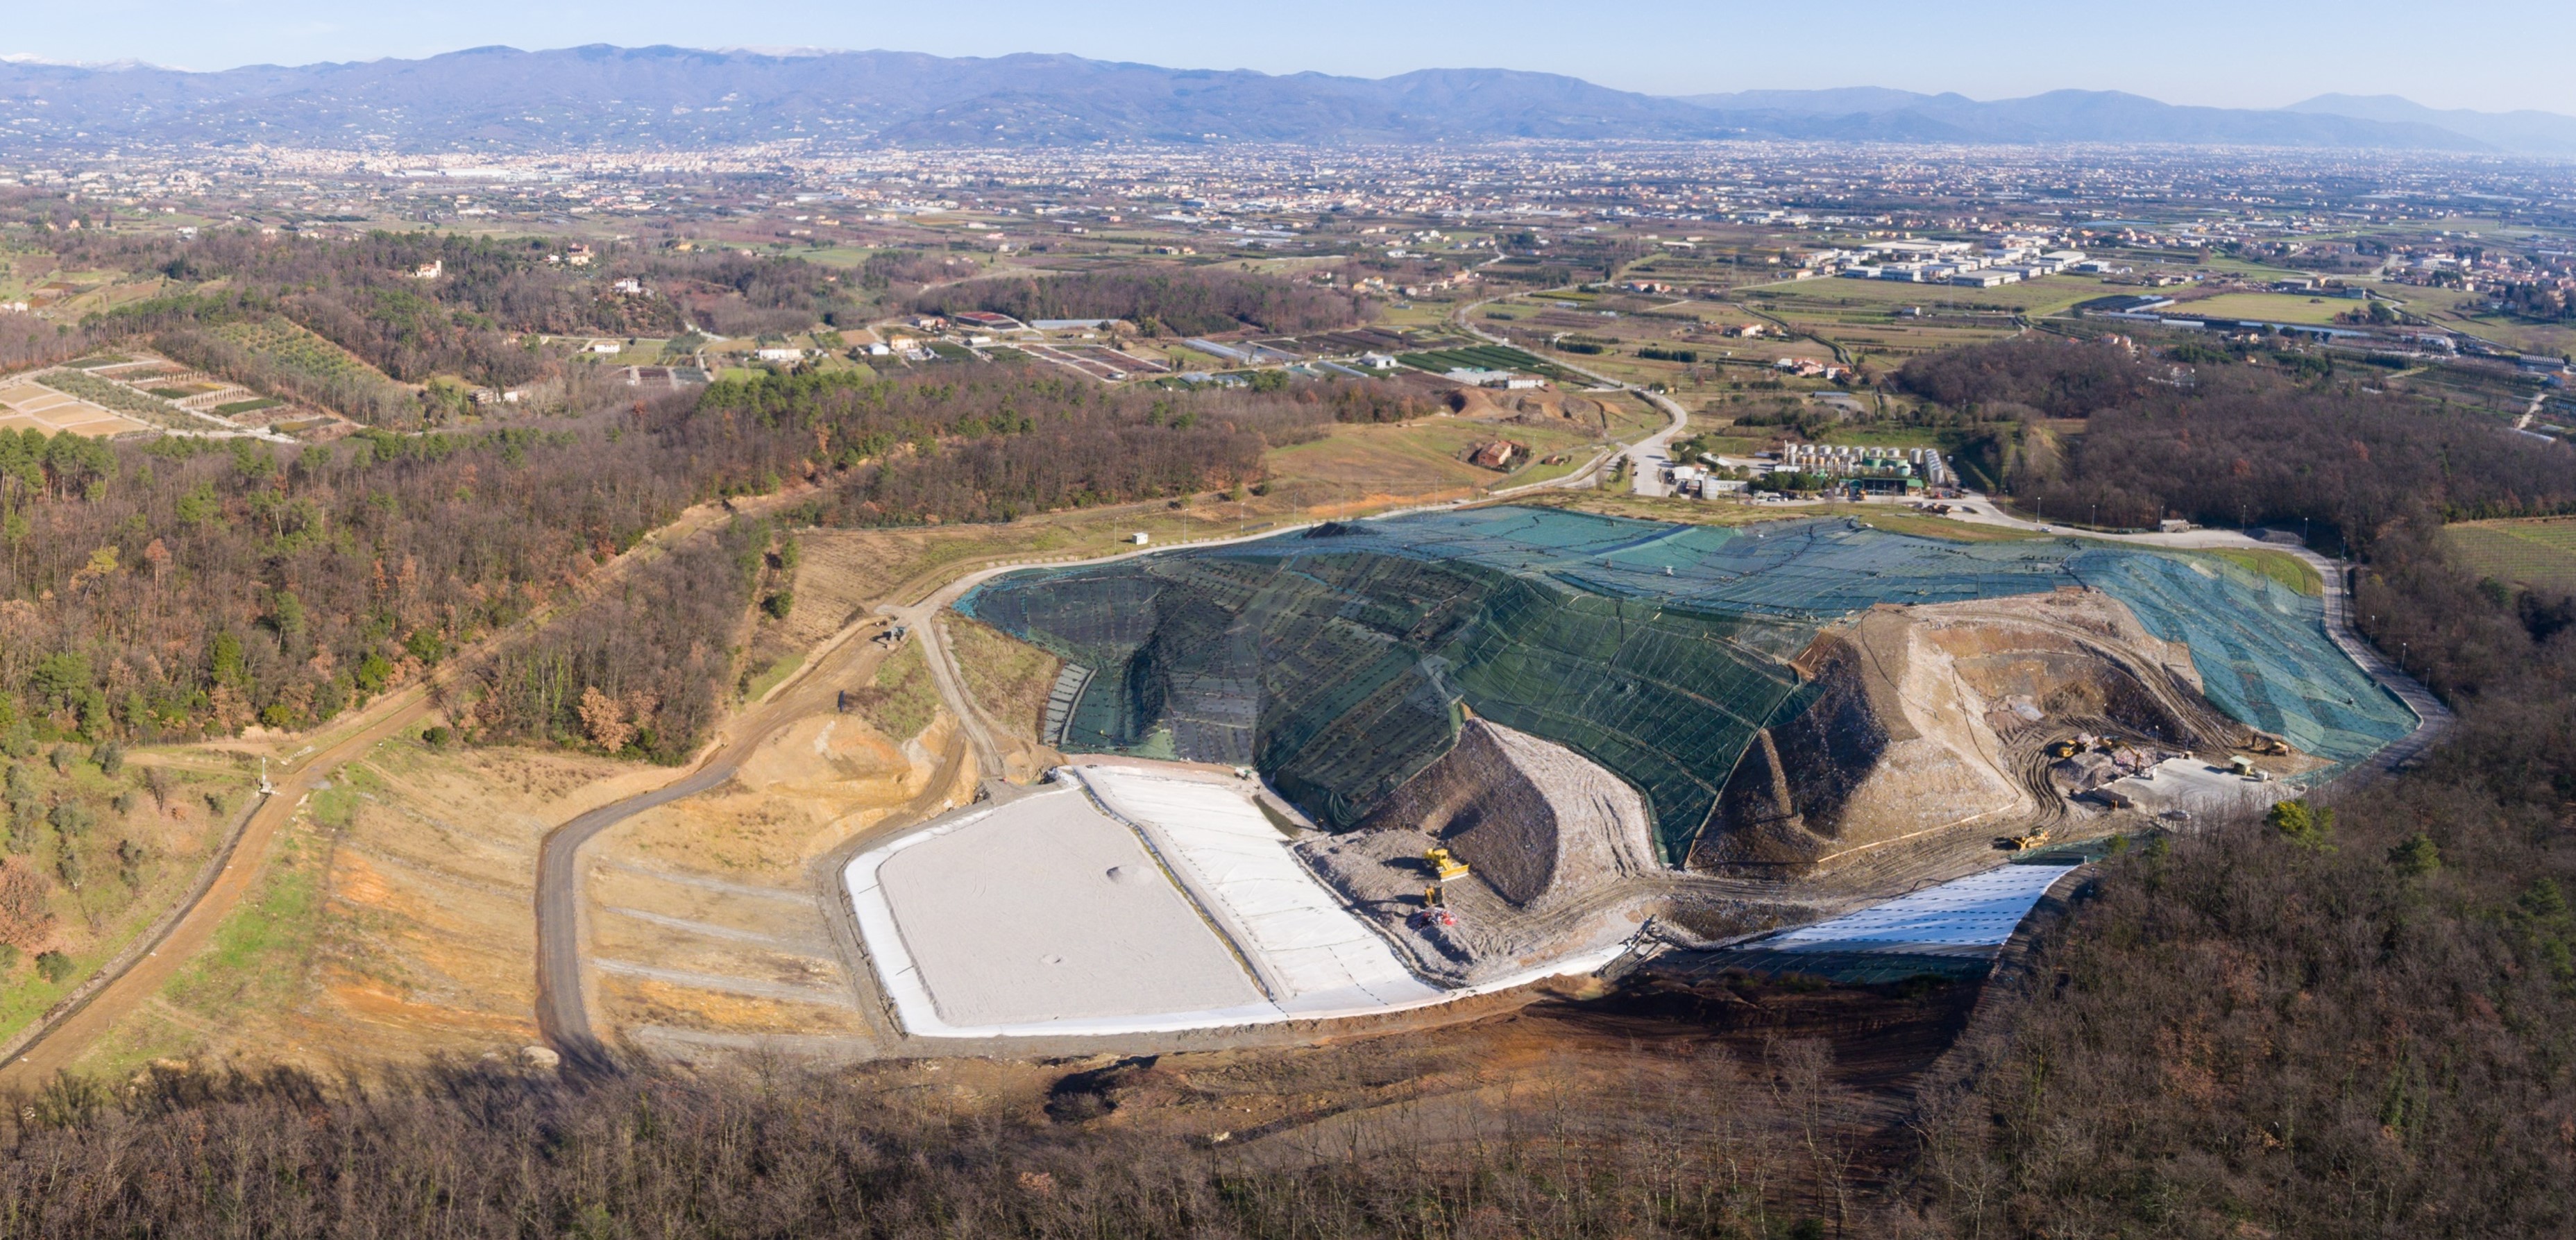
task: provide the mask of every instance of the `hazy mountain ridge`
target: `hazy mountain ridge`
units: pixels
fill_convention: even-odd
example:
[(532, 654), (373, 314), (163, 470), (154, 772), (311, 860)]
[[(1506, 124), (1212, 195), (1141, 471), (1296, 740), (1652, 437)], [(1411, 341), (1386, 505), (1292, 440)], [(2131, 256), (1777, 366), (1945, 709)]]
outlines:
[(596, 46), (536, 52), (491, 46), (426, 58), (195, 73), (144, 65), (80, 66), (0, 60), (0, 141), (33, 146), (163, 141), (510, 151), (587, 147), (680, 147), (809, 138), (917, 146), (1014, 146), (1133, 142), (1393, 143), (1524, 138), (1693, 140), (1739, 138), (1978, 143), (2121, 142), (2576, 153), (2576, 119), (2533, 113), (2440, 112), (2399, 99), (2326, 96), (2281, 111), (2186, 107), (2117, 92), (2065, 91), (2000, 102), (1873, 88), (1659, 97), (1611, 89), (1562, 75), (1502, 70), (1435, 68), (1383, 79), (1170, 68), (1059, 55), (947, 58), (904, 52), (724, 51)]

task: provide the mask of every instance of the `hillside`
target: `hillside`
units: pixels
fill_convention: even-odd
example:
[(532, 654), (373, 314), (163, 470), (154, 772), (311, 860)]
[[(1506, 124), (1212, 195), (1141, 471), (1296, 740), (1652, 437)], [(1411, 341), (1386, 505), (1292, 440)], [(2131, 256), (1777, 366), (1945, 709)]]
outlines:
[(420, 59), (241, 68), (205, 74), (147, 66), (87, 67), (0, 61), (0, 140), (34, 146), (135, 142), (389, 147), (406, 151), (510, 152), (593, 147), (644, 149), (777, 141), (916, 147), (1019, 147), (1098, 143), (1406, 143), (1521, 139), (1673, 141), (1755, 139), (1970, 143), (2107, 142), (2456, 150), (2523, 149), (2520, 130), (2466, 122), (2478, 114), (2182, 107), (2117, 92), (2066, 91), (1993, 102), (1872, 89), (1667, 98), (1616, 90), (1562, 75), (1476, 68), (1425, 69), (1382, 79), (1171, 68), (1043, 54), (958, 59), (883, 50), (783, 54), (595, 45), (533, 52), (489, 46)]

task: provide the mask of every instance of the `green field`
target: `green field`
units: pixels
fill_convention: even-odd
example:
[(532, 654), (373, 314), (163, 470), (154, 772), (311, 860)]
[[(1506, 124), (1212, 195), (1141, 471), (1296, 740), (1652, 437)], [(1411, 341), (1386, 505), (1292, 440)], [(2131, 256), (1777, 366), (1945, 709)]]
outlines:
[(1899, 307), (1922, 306), (1927, 312), (1939, 307), (2036, 315), (2057, 314), (2084, 300), (2103, 295), (2107, 288), (2097, 279), (2085, 276), (2059, 275), (1987, 289), (1890, 281), (1826, 278), (1743, 289), (1743, 300), (1785, 315), (1875, 312), (1882, 315)]
[(2323, 326), (2332, 323), (2336, 315), (2359, 310), (2367, 313), (2367, 302), (2341, 297), (2316, 297), (2300, 294), (2259, 293), (2226, 293), (2203, 299), (2181, 302), (2165, 311), (2169, 313)]
[(1477, 369), (1523, 371), (1559, 379), (1566, 377), (1565, 371), (1531, 354), (1508, 346), (1478, 345), (1402, 354), (1398, 359), (1403, 364), (1435, 374), (1445, 374), (1452, 369)]
[(2443, 536), (2450, 550), (2481, 578), (2547, 589), (2576, 591), (2576, 518), (2542, 518), (2538, 519), (2481, 521), (2446, 526)]

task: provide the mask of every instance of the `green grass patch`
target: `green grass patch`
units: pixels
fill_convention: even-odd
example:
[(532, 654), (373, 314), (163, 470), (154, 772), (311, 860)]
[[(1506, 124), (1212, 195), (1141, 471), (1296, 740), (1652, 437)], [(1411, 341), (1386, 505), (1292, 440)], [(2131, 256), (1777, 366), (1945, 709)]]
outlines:
[(869, 686), (852, 693), (858, 713), (887, 737), (900, 741), (916, 736), (933, 721), (941, 703), (918, 636), (914, 636), (882, 661)]
[(279, 406), (286, 402), (273, 398), (259, 398), (248, 400), (225, 403), (216, 407), (213, 411), (218, 416), (227, 417), (253, 412)]
[(745, 683), (742, 697), (747, 701), (758, 701), (803, 665), (806, 656), (802, 651), (779, 657)]
[(2443, 530), (2443, 540), (2454, 556), (2480, 577), (2523, 586), (2576, 591), (2576, 518), (2544, 518), (2536, 519), (2483, 521), (2450, 525)]
[(2161, 313), (2199, 315), (2220, 318), (2267, 321), (2309, 325), (2332, 324), (2336, 315), (2357, 310), (2367, 312), (2368, 302), (2356, 299), (2304, 294), (2249, 293), (2226, 293), (2206, 298), (2178, 303)]
[(942, 616), (967, 692), (986, 713), (1024, 739), (1036, 740), (1042, 727), (1046, 704), (1062, 663), (1050, 653), (962, 615)]
[[(210, 943), (170, 984), (166, 995), (175, 1006), (215, 1019), (249, 1011), (280, 1012), (290, 1006), (303, 987), (312, 950), (320, 933), (324, 898), (322, 873), (327, 852), (323, 838), (309, 826), (300, 826), (283, 840), (272, 863), (248, 898), (219, 924)], [(330, 791), (316, 795), (309, 818), (323, 821), (326, 809), (345, 824), (358, 799), (355, 790), (336, 783)]]
[(2197, 552), (2230, 563), (2277, 582), (2304, 596), (2319, 597), (2323, 594), (2322, 576), (2312, 564), (2291, 553), (2279, 551), (2226, 549)]

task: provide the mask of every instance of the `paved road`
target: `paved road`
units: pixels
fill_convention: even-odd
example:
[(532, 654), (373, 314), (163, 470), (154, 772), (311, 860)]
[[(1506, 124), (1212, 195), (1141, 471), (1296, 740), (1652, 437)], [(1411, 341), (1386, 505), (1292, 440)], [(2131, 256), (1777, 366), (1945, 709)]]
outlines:
[(549, 832), (541, 845), (534, 882), (536, 944), (536, 1018), (542, 1036), (570, 1063), (595, 1068), (608, 1066), (609, 1058), (590, 1021), (581, 972), (581, 849), (601, 832), (638, 813), (718, 788), (731, 779), (745, 760), (780, 731), (806, 717), (835, 710), (837, 694), (876, 651), (858, 637), (882, 624), (872, 619), (847, 627), (826, 643), (800, 672), (724, 727), (687, 772), (670, 784), (585, 812)]
[[(1661, 471), (1670, 464), (1668, 445), (1688, 428), (1688, 413), (1681, 405), (1663, 395), (1556, 358), (1550, 364), (1593, 381), (1604, 388), (1616, 389), (1639, 396), (1666, 414), (1671, 421), (1665, 428), (1624, 448), (1612, 450), (1582, 470), (1548, 485), (1567, 487), (1587, 484), (1606, 459), (1626, 459), (1630, 465), (1632, 492), (1657, 498), (1667, 494)], [(1502, 347), (1518, 348), (1509, 340), (1475, 326), (1470, 317), (1474, 310), (1502, 298), (1464, 304), (1453, 315), (1453, 325), (1474, 337)]]

